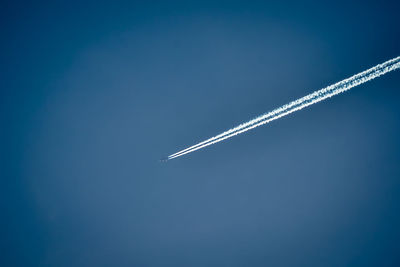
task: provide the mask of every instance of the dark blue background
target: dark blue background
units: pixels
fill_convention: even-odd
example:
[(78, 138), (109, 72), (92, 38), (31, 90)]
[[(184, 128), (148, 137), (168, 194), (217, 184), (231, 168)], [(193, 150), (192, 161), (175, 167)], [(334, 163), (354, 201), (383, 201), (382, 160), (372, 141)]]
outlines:
[(111, 3), (29, 2), (7, 1), (0, 5), (0, 65), (1, 215), (0, 266), (387, 266), (400, 264), (400, 138), (400, 71), (391, 73), (324, 102), (222, 143), (163, 164), (158, 159), (207, 138), (287, 102), (392, 58), (400, 55), (399, 1), (355, 1), (256, 3), (246, 1), (206, 2)]

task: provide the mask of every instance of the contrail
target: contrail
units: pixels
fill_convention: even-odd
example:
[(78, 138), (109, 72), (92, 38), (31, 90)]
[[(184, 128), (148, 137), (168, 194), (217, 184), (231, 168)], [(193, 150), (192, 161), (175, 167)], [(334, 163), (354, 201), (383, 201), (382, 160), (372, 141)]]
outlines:
[(311, 105), (343, 92), (394, 70), (400, 68), (400, 56), (399, 56), (366, 70), (334, 84), (314, 92), (280, 107), (273, 110), (247, 122), (241, 124), (218, 135), (168, 156), (165, 160), (173, 159), (195, 151), (205, 147), (222, 141), (229, 138), (280, 118)]

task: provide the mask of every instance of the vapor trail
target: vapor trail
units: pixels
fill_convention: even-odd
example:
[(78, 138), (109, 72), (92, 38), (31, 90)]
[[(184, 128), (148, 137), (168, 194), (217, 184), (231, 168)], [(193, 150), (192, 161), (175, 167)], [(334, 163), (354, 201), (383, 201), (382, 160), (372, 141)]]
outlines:
[(190, 153), (205, 147), (222, 141), (229, 138), (280, 118), (301, 109), (348, 90), (354, 87), (392, 71), (400, 68), (400, 56), (375, 66), (367, 70), (352, 76), (339, 82), (314, 92), (271, 111), (249, 121), (239, 125), (220, 134), (197, 144), (182, 150), (167, 157), (167, 160), (179, 157), (188, 153)]

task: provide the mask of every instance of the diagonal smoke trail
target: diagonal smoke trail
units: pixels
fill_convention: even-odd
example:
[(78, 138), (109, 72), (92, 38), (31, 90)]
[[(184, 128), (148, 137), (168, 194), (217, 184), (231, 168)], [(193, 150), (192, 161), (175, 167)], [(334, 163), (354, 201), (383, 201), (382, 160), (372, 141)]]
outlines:
[(282, 117), (333, 96), (341, 93), (361, 84), (385, 74), (396, 69), (400, 68), (400, 57), (396, 57), (381, 64), (379, 64), (367, 70), (357, 74), (351, 77), (329, 86), (298, 99), (280, 107), (249, 121), (204, 141), (175, 153), (168, 156), (167, 160), (173, 159), (200, 149), (205, 147), (222, 141), (231, 137), (247, 131), (264, 124)]

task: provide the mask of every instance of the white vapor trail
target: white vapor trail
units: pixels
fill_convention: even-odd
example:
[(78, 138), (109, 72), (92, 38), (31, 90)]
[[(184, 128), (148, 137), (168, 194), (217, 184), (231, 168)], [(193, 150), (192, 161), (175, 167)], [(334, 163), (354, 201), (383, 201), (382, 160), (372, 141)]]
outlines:
[(400, 56), (399, 56), (366, 70), (334, 84), (314, 92), (280, 107), (275, 109), (256, 118), (237, 126), (211, 138), (173, 154), (169, 155), (166, 160), (173, 159), (222, 141), (231, 137), (247, 131), (280, 118), (311, 105), (348, 90), (354, 87), (376, 78), (389, 72), (400, 68)]

